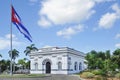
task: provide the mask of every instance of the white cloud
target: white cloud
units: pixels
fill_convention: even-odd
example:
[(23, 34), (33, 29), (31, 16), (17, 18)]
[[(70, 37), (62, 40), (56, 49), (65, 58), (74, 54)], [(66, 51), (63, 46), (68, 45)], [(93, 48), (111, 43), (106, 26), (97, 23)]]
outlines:
[(37, 2), (39, 0), (28, 0), (31, 2)]
[(46, 45), (41, 48), (49, 48), (54, 46)]
[(3, 44), (1, 45), (0, 46), (0, 50), (4, 49), (9, 47), (10, 41), (11, 40), (7, 40), (3, 38), (0, 38), (0, 44)]
[(108, 29), (112, 27), (113, 27), (114, 22), (116, 21), (117, 17), (116, 13), (106, 13), (106, 14), (102, 16), (99, 22), (99, 27), (101, 28)]
[[(10, 34), (5, 35), (4, 37), (0, 37), (0, 42), (1, 46), (0, 44), (0, 50), (6, 49), (10, 47)], [(21, 45), (22, 42), (19, 42), (13, 33), (12, 38), (13, 36), (13, 42), (12, 40), (13, 46), (15, 46)]]
[(116, 11), (116, 15), (117, 15), (119, 19), (120, 17), (120, 8), (116, 2), (112, 7), (113, 10)]
[[(46, 0), (42, 2), (42, 8), (39, 10), (39, 14), (40, 18), (38, 22), (43, 22), (42, 18), (40, 17), (44, 17), (44, 16), (48, 18), (52, 23), (57, 24), (68, 24), (75, 23), (79, 23), (84, 20), (89, 19), (89, 16), (90, 18), (92, 14), (96, 12), (92, 9), (94, 7), (95, 3), (95, 1), (93, 0), (68, 0), (70, 1), (66, 0)], [(45, 26), (41, 23), (39, 23), (40, 27), (41, 25)], [(47, 21), (48, 22), (47, 18), (45, 22), (44, 20), (45, 23)]]
[(33, 5), (37, 2), (39, 1), (37, 0), (29, 0), (31, 6), (32, 5)]
[(98, 27), (94, 27), (93, 30), (93, 31), (97, 31), (99, 28)]
[(115, 47), (120, 48), (120, 43), (117, 43), (115, 46)]
[(99, 3), (104, 2), (109, 2), (114, 1), (116, 0), (93, 0)]
[(80, 25), (76, 25), (78, 26), (74, 26), (66, 28), (57, 32), (57, 36), (61, 36), (65, 38), (71, 38), (71, 36), (83, 31), (84, 31), (84, 27)]
[(42, 17), (41, 20), (38, 21), (38, 25), (44, 28), (47, 28), (51, 26), (51, 22), (50, 22), (44, 17)]
[[(11, 35), (10, 34), (8, 34), (4, 36), (6, 37), (4, 38), (10, 39)], [(13, 34), (12, 33), (12, 38), (17, 39), (15, 35)]]
[(117, 39), (120, 38), (120, 33), (116, 34), (115, 38)]
[(109, 13), (109, 12), (105, 14), (100, 18), (99, 23), (99, 28), (108, 29), (112, 27), (113, 27), (114, 24), (117, 19), (120, 19), (120, 9), (118, 5), (119, 4), (116, 4), (112, 5), (112, 10), (116, 11), (112, 13)]

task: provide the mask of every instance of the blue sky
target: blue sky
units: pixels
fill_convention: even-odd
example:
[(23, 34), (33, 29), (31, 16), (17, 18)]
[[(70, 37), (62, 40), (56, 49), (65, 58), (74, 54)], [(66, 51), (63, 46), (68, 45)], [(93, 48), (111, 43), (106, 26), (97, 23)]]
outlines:
[[(101, 51), (109, 50), (113, 51), (118, 48), (120, 48), (120, 0), (12, 0), (12, 3), (16, 11), (19, 15), (21, 18), (24, 25), (28, 30), (32, 36), (33, 42), (36, 46), (38, 48), (54, 46), (57, 47), (66, 47), (66, 46), (83, 52), (86, 53), (92, 50)], [(10, 0), (0, 0), (0, 52), (3, 56), (4, 59), (9, 59), (8, 52), (10, 49), (10, 37), (9, 39), (10, 31), (10, 21), (11, 17), (10, 12), (10, 4), (11, 4)], [(17, 49), (20, 53), (20, 58), (26, 57), (25, 56), (23, 52), (24, 51), (26, 46), (33, 44), (27, 40), (17, 29), (15, 25), (13, 23), (13, 48)]]

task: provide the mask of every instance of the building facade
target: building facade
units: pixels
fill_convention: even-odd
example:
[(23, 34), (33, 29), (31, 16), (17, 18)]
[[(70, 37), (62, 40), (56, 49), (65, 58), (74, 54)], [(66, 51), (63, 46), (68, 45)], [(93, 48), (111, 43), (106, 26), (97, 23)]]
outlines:
[(31, 67), (30, 73), (35, 74), (48, 74), (46, 73), (51, 74), (69, 74), (78, 73), (86, 68), (86, 64), (85, 66), (84, 61), (85, 54), (79, 51), (75, 50), (71, 48), (65, 47), (51, 47), (47, 48), (42, 48), (37, 51), (33, 51), (29, 54), (31, 63), (30, 65)]

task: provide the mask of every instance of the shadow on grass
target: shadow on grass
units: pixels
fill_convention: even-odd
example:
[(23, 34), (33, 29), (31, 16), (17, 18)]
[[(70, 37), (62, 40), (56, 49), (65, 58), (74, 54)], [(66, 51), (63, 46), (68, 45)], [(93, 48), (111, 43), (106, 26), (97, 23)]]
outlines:
[(37, 78), (41, 77), (39, 78), (43, 77), (47, 77), (47, 75), (43, 74), (13, 74), (12, 76), (9, 74), (0, 74), (0, 78)]

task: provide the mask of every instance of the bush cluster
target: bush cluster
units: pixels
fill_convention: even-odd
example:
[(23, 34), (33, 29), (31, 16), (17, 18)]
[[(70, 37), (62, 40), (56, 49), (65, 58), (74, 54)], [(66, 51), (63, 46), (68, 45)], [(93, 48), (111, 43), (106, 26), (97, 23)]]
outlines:
[(117, 78), (120, 78), (120, 73), (118, 73), (114, 76)]
[(83, 72), (81, 75), (81, 77), (86, 78), (92, 78), (96, 75), (90, 72)]
[(93, 70), (92, 73), (96, 75), (101, 75), (103, 73), (102, 70)]

